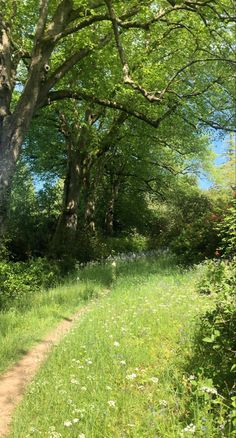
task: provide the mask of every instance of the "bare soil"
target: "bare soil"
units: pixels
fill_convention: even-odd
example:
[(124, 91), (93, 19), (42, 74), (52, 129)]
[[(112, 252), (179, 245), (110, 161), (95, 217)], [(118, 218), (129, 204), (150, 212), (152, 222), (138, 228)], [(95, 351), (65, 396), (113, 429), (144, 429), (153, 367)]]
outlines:
[(63, 337), (71, 328), (74, 322), (84, 313), (88, 311), (88, 307), (83, 308), (77, 312), (70, 318), (66, 318), (42, 341), (31, 350), (24, 355), (21, 360), (3, 374), (0, 378), (0, 438), (6, 437), (9, 432), (13, 412), (16, 406), (22, 399), (26, 389), (26, 386), (31, 382), (40, 366), (46, 359), (53, 346), (59, 343)]

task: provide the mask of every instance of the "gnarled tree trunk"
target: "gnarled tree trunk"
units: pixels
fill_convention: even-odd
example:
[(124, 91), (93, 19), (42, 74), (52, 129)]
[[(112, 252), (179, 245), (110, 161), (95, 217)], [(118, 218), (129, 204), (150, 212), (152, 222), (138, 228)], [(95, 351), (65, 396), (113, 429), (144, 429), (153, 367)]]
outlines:
[(76, 251), (76, 236), (78, 225), (78, 207), (80, 199), (82, 187), (82, 165), (79, 154), (80, 153), (72, 153), (68, 159), (67, 171), (64, 183), (64, 189), (62, 210), (53, 239), (51, 251), (52, 250), (55, 256), (61, 256), (70, 254), (73, 256)]

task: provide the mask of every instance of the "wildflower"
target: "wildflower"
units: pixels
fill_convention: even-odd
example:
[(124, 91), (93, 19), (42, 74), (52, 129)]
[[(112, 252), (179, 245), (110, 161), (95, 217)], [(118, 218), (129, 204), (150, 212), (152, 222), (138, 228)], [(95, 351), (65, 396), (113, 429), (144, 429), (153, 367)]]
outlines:
[(114, 344), (112, 344), (116, 347), (120, 347), (118, 346), (120, 345), (118, 341), (114, 341)]
[(86, 391), (87, 389), (87, 387), (83, 386), (81, 388), (82, 391)]
[(68, 420), (64, 422), (64, 426), (67, 427), (68, 427), (72, 426), (72, 422)]
[(86, 363), (89, 365), (91, 365), (92, 364), (92, 360), (88, 359), (86, 359)]
[(166, 407), (168, 404), (166, 400), (160, 400), (159, 403), (161, 406)]
[(72, 384), (79, 384), (79, 381), (76, 379), (72, 378), (70, 382)]
[(126, 379), (130, 380), (134, 380), (137, 376), (137, 374), (133, 373), (131, 374), (126, 376)]
[(151, 381), (154, 383), (158, 383), (159, 379), (156, 377), (151, 377), (150, 380)]
[(116, 403), (114, 400), (110, 400), (109, 399), (108, 404), (110, 407), (115, 407)]
[(80, 435), (79, 433), (79, 438), (86, 438), (85, 435), (86, 434), (81, 433)]
[(116, 262), (114, 260), (111, 264), (111, 266), (115, 268), (116, 266)]
[(192, 423), (189, 424), (189, 425), (185, 427), (185, 428), (181, 431), (191, 433), (195, 433), (196, 429), (196, 426)]
[(208, 386), (204, 386), (200, 388), (201, 391), (209, 394), (216, 395), (217, 395), (217, 390), (216, 388), (206, 387)]
[(78, 423), (80, 420), (77, 418), (75, 418), (71, 421), (73, 421), (73, 423)]
[(126, 365), (126, 361), (125, 360), (121, 360), (120, 363), (120, 365), (125, 366)]
[(196, 378), (196, 376), (194, 375), (190, 375), (189, 378), (190, 382), (191, 380), (195, 380)]

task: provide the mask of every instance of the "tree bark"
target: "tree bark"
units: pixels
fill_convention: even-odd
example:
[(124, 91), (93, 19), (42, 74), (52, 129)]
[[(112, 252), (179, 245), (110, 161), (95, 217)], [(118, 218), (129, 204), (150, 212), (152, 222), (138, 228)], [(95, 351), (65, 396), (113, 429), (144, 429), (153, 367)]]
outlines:
[(62, 210), (53, 239), (51, 248), (51, 252), (53, 251), (55, 256), (66, 255), (70, 254), (75, 257), (76, 251), (76, 238), (79, 225), (78, 222), (78, 206), (81, 199), (84, 182), (84, 178), (86, 162), (84, 151), (88, 142), (89, 134), (88, 126), (91, 122), (91, 112), (88, 110), (85, 115), (85, 122), (82, 127), (76, 122), (72, 129), (63, 113), (60, 114), (60, 131), (64, 136), (67, 143), (67, 170), (64, 185), (64, 190)]
[(94, 234), (96, 230), (95, 221), (95, 202), (96, 192), (95, 185), (97, 181), (95, 183), (95, 176), (93, 179), (91, 176), (91, 168), (89, 165), (89, 167), (86, 171), (86, 175), (84, 175), (83, 185), (84, 193), (84, 228), (85, 232), (88, 232), (88, 234), (92, 235)]
[(111, 195), (109, 200), (107, 209), (105, 217), (105, 227), (106, 233), (108, 236), (112, 236), (114, 232), (114, 218), (115, 208), (115, 204), (119, 191), (119, 186), (120, 184), (118, 179), (113, 179), (111, 185)]
[(53, 251), (55, 256), (61, 256), (70, 254), (74, 256), (76, 252), (76, 237), (78, 225), (78, 206), (81, 198), (82, 184), (82, 165), (79, 154), (75, 152), (74, 154), (70, 154), (68, 160), (67, 171), (64, 186), (64, 190), (62, 210), (53, 239), (51, 251)]

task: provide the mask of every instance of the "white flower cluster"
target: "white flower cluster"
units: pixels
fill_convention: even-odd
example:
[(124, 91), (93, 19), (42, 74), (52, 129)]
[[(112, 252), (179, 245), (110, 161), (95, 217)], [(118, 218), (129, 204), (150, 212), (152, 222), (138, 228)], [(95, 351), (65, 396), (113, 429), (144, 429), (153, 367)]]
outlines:
[(136, 373), (132, 373), (132, 374), (126, 376), (126, 379), (130, 380), (134, 380), (137, 376), (137, 374)]
[(209, 394), (216, 395), (217, 395), (217, 389), (215, 388), (204, 386), (200, 388), (201, 391)]
[(192, 423), (191, 423), (183, 429), (182, 432), (189, 433), (195, 433), (196, 429), (196, 426)]
[(110, 400), (109, 399), (108, 404), (110, 407), (115, 407), (116, 403), (114, 400)]
[(71, 420), (67, 420), (64, 422), (64, 426), (66, 427), (70, 427), (74, 424), (78, 423), (80, 420), (78, 418), (74, 418), (74, 419), (70, 421)]

